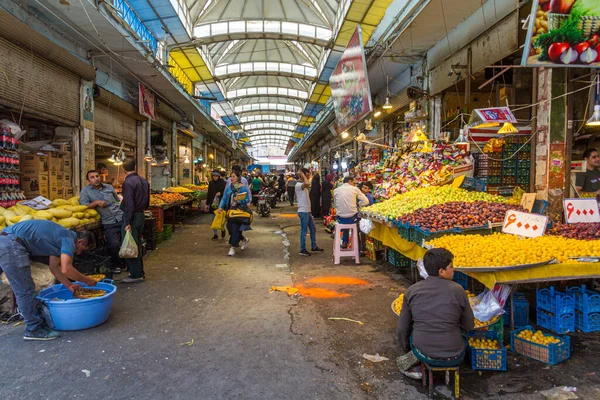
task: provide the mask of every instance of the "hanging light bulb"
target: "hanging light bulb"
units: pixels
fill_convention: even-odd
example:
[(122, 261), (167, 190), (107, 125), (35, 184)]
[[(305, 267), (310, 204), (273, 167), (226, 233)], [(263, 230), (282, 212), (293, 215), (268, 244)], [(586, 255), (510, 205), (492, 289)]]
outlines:
[(109, 159), (108, 157), (108, 161), (109, 161), (113, 163), (115, 163), (116, 159), (115, 160), (115, 155), (114, 151)]
[(332, 166), (334, 170), (337, 170), (339, 167), (337, 162), (334, 162), (333, 166)]
[(334, 154), (334, 158), (339, 159), (340, 157), (339, 151), (336, 151), (335, 156)]
[(151, 161), (151, 166), (158, 166), (158, 164), (156, 158), (153, 157)]
[(366, 137), (365, 134), (361, 132), (360, 134), (355, 137), (355, 141), (356, 140), (360, 142), (364, 141), (365, 139), (366, 141)]
[(119, 166), (123, 164), (123, 160), (119, 157), (117, 157), (114, 163), (114, 165)]
[(147, 149), (147, 153), (145, 154), (144, 159), (147, 163), (148, 162), (152, 161), (153, 157), (150, 151), (150, 149)]
[(162, 162), (163, 165), (165, 165), (169, 164), (169, 161), (168, 156), (165, 155), (165, 157), (163, 161)]
[(186, 154), (184, 158), (184, 163), (188, 164), (189, 162), (190, 164), (190, 160), (188, 156)]
[(383, 109), (388, 110), (393, 108), (390, 102), (390, 100), (389, 96), (386, 96), (386, 100), (383, 106), (382, 107)]
[(341, 135), (342, 139), (347, 139), (349, 135), (350, 134), (346, 131), (343, 131)]
[(377, 110), (374, 114), (375, 119), (376, 118), (380, 116), (381, 116), (382, 112), (381, 110)]
[(468, 144), (468, 140), (465, 135), (464, 128), (463, 130), (461, 127), (459, 136), (454, 143), (455, 144)]
[(590, 119), (586, 122), (586, 126), (600, 126), (600, 105), (596, 105), (595, 104), (593, 113)]

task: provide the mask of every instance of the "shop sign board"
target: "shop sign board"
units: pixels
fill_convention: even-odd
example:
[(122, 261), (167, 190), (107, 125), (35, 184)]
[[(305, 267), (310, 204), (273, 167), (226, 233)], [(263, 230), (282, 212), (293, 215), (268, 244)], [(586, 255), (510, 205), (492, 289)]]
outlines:
[(565, 222), (569, 223), (596, 223), (600, 222), (600, 214), (597, 200), (594, 197), (589, 199), (565, 199), (564, 202)]
[(598, 0), (533, 0), (529, 18), (521, 65), (531, 67), (571, 67), (596, 68), (600, 67), (599, 47), (600, 7)]
[(152, 120), (156, 120), (156, 99), (155, 94), (145, 87), (143, 84), (139, 83), (139, 111), (140, 115), (144, 116)]
[(362, 33), (360, 25), (358, 25), (329, 80), (336, 119), (338, 132), (342, 132), (350, 128), (356, 124), (372, 111), (372, 102), (362, 39)]
[(533, 214), (510, 210), (506, 213), (502, 228), (503, 233), (513, 234), (525, 237), (531, 237), (529, 238), (543, 236), (548, 222), (548, 217), (537, 214)]
[(488, 122), (505, 123), (505, 122), (516, 123), (517, 121), (509, 107), (496, 107), (492, 108), (488, 108), (476, 109), (474, 110), (477, 114), (484, 122)]

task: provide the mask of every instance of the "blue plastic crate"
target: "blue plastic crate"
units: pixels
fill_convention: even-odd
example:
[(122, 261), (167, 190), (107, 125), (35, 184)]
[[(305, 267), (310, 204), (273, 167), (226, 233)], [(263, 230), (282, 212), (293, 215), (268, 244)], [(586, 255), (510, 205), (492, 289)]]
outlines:
[(570, 314), (560, 314), (558, 315), (539, 309), (537, 311), (537, 325), (552, 331), (559, 334), (564, 334), (575, 331), (575, 317), (574, 313)]
[[(501, 341), (499, 341), (499, 345), (500, 349), (478, 349), (470, 346), (468, 347), (471, 363), (471, 368), (474, 370), (486, 370), (507, 371), (507, 350), (503, 346)], [(484, 339), (499, 340), (497, 332), (491, 331), (483, 331), (469, 334), (469, 338), (474, 337)]]
[(459, 284), (460, 285), (466, 290), (468, 289), (468, 275), (458, 271), (454, 271), (453, 281)]
[(527, 329), (535, 332), (534, 328), (530, 326), (526, 326), (512, 331), (510, 342), (512, 351), (536, 360), (552, 365), (554, 365), (570, 358), (570, 338), (567, 336), (558, 336), (550, 335), (559, 339), (561, 343), (553, 343), (546, 345), (540, 344), (518, 337), (518, 334), (522, 331)]
[(387, 258), (388, 264), (389, 262), (392, 266), (401, 268), (410, 267), (411, 263), (410, 265), (411, 260), (392, 248), (388, 248), (387, 253), (388, 257)]
[[(513, 295), (514, 301), (514, 326), (517, 327), (525, 326), (529, 324), (529, 304), (522, 293), (516, 293)], [(511, 310), (510, 301), (506, 303), (504, 308), (505, 312), (504, 319), (504, 325), (510, 325), (510, 312)]]
[(407, 223), (398, 222), (398, 232), (401, 237), (405, 239), (410, 241), (411, 231), (411, 226)]
[(600, 313), (582, 313), (577, 311), (575, 315), (575, 327), (583, 332), (595, 332), (600, 331)]
[(569, 287), (565, 288), (567, 293), (575, 298), (575, 309), (580, 311), (584, 313), (591, 313), (600, 312), (600, 293), (586, 289), (586, 285), (580, 285), (582, 286)]
[(547, 311), (554, 314), (574, 314), (575, 310), (575, 299), (573, 296), (557, 291), (553, 286), (549, 288), (537, 290), (536, 295), (537, 308)]
[(453, 228), (448, 230), (432, 232), (427, 229), (422, 229), (419, 227), (414, 227), (411, 233), (411, 237), (410, 241), (415, 243), (421, 246), (423, 241), (427, 241), (446, 235), (453, 234), (457, 233), (457, 230)]

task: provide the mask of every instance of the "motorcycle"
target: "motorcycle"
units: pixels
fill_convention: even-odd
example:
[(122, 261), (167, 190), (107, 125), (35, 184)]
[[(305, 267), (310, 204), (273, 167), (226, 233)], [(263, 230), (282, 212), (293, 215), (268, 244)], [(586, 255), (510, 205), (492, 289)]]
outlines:
[(271, 210), (271, 204), (273, 195), (268, 192), (265, 188), (258, 193), (258, 203), (257, 201), (258, 208), (258, 212), (261, 217), (265, 217), (269, 215)]

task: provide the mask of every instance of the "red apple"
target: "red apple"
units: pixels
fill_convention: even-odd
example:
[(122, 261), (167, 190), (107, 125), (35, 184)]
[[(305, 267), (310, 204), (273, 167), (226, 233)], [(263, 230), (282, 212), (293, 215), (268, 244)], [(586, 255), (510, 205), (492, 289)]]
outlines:
[(548, 50), (548, 55), (551, 60), (555, 62), (559, 61), (561, 54), (563, 53), (570, 48), (569, 44), (565, 42), (559, 42), (551, 44)]
[(551, 0), (550, 3), (550, 13), (565, 14), (569, 14), (569, 12), (575, 1), (576, 0)]

